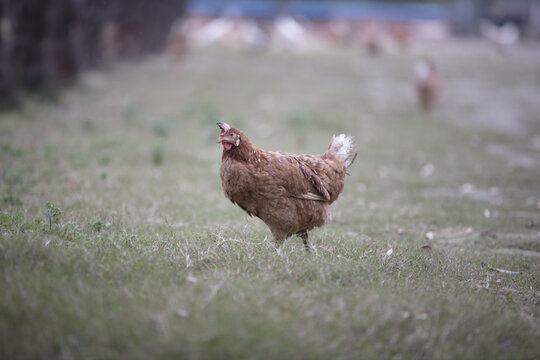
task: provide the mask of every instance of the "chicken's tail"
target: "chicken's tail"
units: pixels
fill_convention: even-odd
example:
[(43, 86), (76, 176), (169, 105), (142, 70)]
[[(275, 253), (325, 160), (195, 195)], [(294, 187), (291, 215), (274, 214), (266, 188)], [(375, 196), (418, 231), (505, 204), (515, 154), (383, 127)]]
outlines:
[(329, 146), (328, 151), (334, 155), (340, 160), (344, 162), (347, 168), (353, 163), (357, 155), (354, 142), (354, 137), (350, 135), (341, 134), (337, 136), (334, 135)]

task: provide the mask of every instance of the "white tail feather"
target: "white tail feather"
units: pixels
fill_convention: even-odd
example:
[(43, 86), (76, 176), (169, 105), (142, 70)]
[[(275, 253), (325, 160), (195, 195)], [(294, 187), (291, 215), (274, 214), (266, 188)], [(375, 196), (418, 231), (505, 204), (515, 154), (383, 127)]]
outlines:
[(338, 159), (344, 162), (347, 168), (351, 165), (356, 157), (357, 153), (355, 147), (354, 141), (354, 137), (350, 135), (341, 134), (337, 136), (334, 135), (331, 142), (328, 150), (334, 154)]

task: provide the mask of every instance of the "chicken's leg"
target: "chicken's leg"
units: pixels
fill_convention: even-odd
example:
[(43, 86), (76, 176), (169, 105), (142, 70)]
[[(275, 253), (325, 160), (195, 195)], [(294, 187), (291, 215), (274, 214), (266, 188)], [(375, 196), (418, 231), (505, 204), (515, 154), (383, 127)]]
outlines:
[(297, 232), (297, 234), (303, 241), (303, 243), (305, 247), (306, 251), (310, 252), (310, 246), (308, 240), (308, 234), (306, 230), (302, 230), (302, 231)]

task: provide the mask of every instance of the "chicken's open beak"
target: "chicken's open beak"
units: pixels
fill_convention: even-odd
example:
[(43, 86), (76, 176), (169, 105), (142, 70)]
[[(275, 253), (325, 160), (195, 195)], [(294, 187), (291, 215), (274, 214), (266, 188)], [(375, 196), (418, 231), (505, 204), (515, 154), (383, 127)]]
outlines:
[(222, 122), (219, 122), (215, 124), (221, 129), (221, 134), (222, 134), (228, 131), (231, 127), (227, 124)]
[(226, 132), (231, 128), (228, 124), (221, 122), (216, 123), (216, 124), (221, 130), (221, 132), (219, 136), (219, 141), (218, 139), (217, 143), (222, 143), (223, 141), (223, 137)]

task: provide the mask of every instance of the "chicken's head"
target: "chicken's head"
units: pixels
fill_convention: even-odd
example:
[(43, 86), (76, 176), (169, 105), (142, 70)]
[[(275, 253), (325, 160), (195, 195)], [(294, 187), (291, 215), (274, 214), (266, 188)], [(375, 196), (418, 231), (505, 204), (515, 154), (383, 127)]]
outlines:
[(235, 129), (230, 127), (228, 124), (219, 122), (221, 123), (217, 123), (218, 127), (222, 130), (219, 136), (218, 143), (222, 143), (224, 150), (230, 150), (234, 146), (239, 146), (240, 142), (240, 133)]
[(419, 60), (415, 63), (414, 73), (415, 71), (416, 78), (420, 81), (422, 81), (426, 79), (432, 74), (436, 72), (436, 67), (434, 63), (429, 59), (428, 58), (424, 58)]

